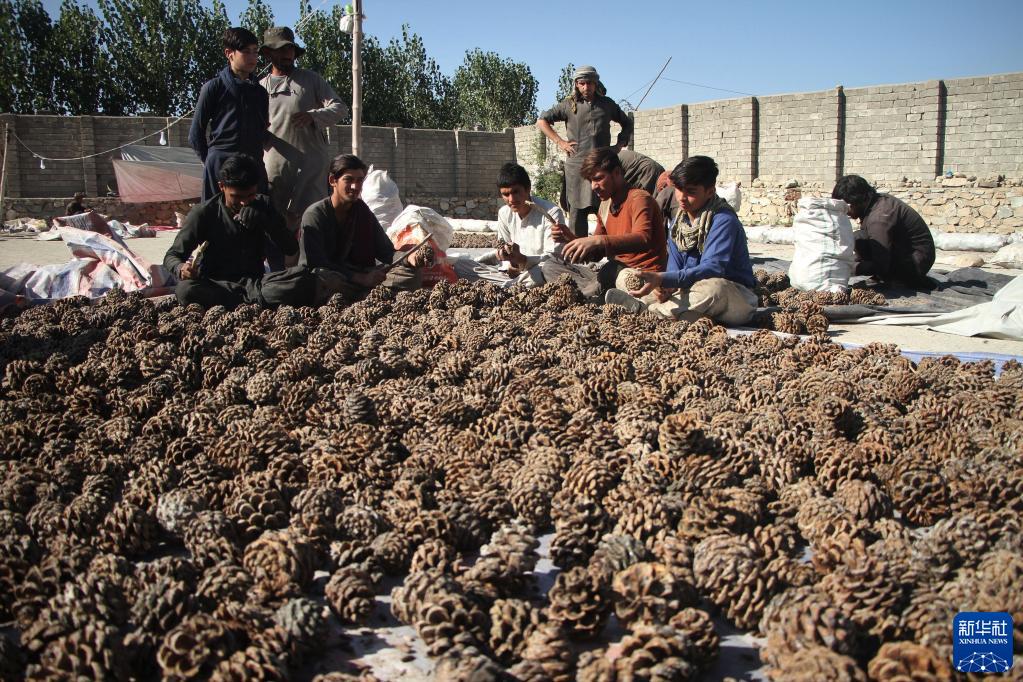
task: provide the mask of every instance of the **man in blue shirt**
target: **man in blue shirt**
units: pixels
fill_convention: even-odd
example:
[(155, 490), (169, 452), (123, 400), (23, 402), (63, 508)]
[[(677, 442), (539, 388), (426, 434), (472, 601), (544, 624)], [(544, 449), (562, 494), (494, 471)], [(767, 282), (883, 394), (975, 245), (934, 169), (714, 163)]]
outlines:
[(717, 164), (708, 156), (693, 156), (676, 166), (670, 176), (678, 206), (677, 214), (666, 216), (667, 228), (668, 264), (665, 272), (635, 272), (636, 288), (629, 290), (630, 297), (621, 293), (608, 296), (608, 303), (618, 303), (635, 312), (645, 309), (663, 316), (692, 321), (705, 315), (725, 325), (742, 325), (749, 321), (757, 307), (757, 298), (752, 290), (755, 284), (744, 228), (730, 205), (716, 194)]
[[(257, 159), (262, 158), (269, 125), (269, 95), (253, 76), (258, 61), (259, 42), (255, 35), (245, 28), (228, 28), (223, 35), (223, 46), (228, 65), (215, 77), (202, 86), (190, 127), (189, 142), (204, 164), (202, 202), (208, 201), (219, 192), (219, 170), (224, 161), (235, 154), (242, 153)], [(265, 193), (267, 187), (265, 169), (258, 185), (259, 193)]]

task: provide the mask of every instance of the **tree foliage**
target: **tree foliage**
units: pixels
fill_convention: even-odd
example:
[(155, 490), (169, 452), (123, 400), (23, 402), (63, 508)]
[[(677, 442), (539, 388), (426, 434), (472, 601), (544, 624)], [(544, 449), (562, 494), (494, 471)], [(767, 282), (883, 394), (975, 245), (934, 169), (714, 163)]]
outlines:
[[(220, 35), (231, 25), (222, 0), (97, 0), (98, 11), (86, 0), (62, 0), (58, 17), (52, 21), (39, 0), (0, 0), (0, 33), (8, 38), (0, 46), (0, 67), (5, 75), (0, 84), (0, 111), (31, 113), (46, 110), (75, 115), (89, 114), (128, 115), (150, 112), (162, 116), (186, 115), (194, 106), (200, 87), (225, 66)], [(400, 35), (384, 44), (371, 35), (364, 36), (362, 54), (363, 123), (441, 129), (479, 124), (491, 129), (531, 122), (534, 117), (537, 84), (527, 66), (478, 49), (469, 52), (453, 78), (446, 76), (428, 52), (423, 39), (405, 24)], [(321, 74), (348, 103), (352, 85), (352, 38), (338, 29), (343, 3), (335, 3), (329, 12), (312, 10), (310, 0), (300, 0), (300, 25), (295, 27), (299, 42), (308, 49), (298, 64)], [(275, 24), (270, 0), (250, 0), (236, 22), (261, 38), (266, 28)]]
[(556, 95), (555, 104), (563, 100), (572, 94), (575, 86), (573, 75), (575, 71), (575, 65), (570, 62), (560, 72)]
[(505, 128), (534, 122), (536, 118), (536, 96), (538, 84), (527, 64), (504, 58), (493, 52), (485, 52), (477, 48), (466, 52), (463, 63), (456, 71), (453, 82), (458, 108), (458, 123), (464, 127), (480, 126), (488, 130), (501, 130)]

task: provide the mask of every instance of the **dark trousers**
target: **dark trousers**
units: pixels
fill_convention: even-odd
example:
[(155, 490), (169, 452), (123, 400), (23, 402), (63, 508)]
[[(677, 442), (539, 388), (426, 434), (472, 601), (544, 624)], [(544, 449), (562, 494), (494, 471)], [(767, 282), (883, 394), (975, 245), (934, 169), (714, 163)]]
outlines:
[(270, 273), (262, 277), (231, 280), (194, 279), (179, 282), (175, 291), (178, 301), (183, 305), (197, 303), (206, 308), (221, 305), (230, 310), (244, 303), (253, 303), (266, 307), (276, 307), (282, 305), (302, 306), (311, 304), (315, 289), (315, 280), (309, 269), (297, 266), (278, 272)]
[(568, 227), (572, 229), (577, 237), (585, 237), (589, 235), (588, 228), (588, 215), (595, 212), (595, 209), (591, 207), (577, 209), (573, 207), (569, 211), (569, 223)]
[[(934, 264), (935, 258), (933, 251), (929, 253), (917, 251), (899, 251), (891, 253), (888, 273), (877, 277), (883, 281), (894, 281), (916, 287), (933, 288), (934, 282), (925, 276)], [(871, 257), (875, 242), (865, 237), (866, 233), (861, 230), (854, 233), (855, 239), (854, 246), (858, 260), (865, 260)]]

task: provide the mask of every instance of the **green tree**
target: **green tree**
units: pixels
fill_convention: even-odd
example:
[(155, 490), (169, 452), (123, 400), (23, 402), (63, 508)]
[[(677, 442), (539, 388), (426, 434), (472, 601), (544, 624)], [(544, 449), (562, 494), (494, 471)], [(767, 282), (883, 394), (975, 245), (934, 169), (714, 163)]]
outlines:
[(266, 29), (275, 25), (275, 20), (272, 8), (263, 0), (249, 0), (249, 4), (242, 12), (239, 17), (239, 25), (251, 31), (261, 40)]
[(575, 69), (574, 63), (568, 63), (560, 72), (556, 97), (555, 104), (562, 101), (573, 93), (575, 86), (573, 76)]
[[(402, 25), (402, 40), (392, 39), (384, 49), (383, 58), (390, 62), (393, 81), (385, 85), (387, 93), (395, 99), (397, 119), (392, 122), (400, 122), (407, 127), (432, 128), (450, 128), (457, 124), (457, 103), (451, 82), (441, 71), (436, 61), (428, 56), (422, 38), (410, 30), (409, 25)], [(379, 87), (375, 81), (372, 87)]]
[(318, 73), (333, 87), (343, 101), (350, 104), (351, 94), (351, 36), (338, 30), (338, 24), (344, 12), (338, 4), (333, 5), (330, 15), (320, 10), (311, 13), (309, 0), (301, 0), (300, 5), (301, 24), (298, 30), (298, 42), (307, 50), (299, 61), (300, 66)]
[(103, 84), (107, 82), (109, 73), (109, 61), (101, 37), (102, 22), (92, 9), (73, 0), (63, 0), (59, 17), (53, 29), (53, 44), (60, 47), (56, 51), (55, 89), (59, 108), (62, 113), (73, 115), (85, 115), (97, 113), (106, 109), (104, 100), (109, 96)]
[(4, 76), (0, 83), (0, 112), (16, 113), (17, 109), (17, 95), (21, 85), (22, 67), (24, 56), (15, 11), (15, 2), (8, 0), (0, 0), (0, 35), (8, 37), (0, 43), (0, 71)]
[(111, 113), (128, 114), (151, 111), (163, 117), (183, 113), (193, 107), (202, 83), (215, 75), (224, 63), (219, 35), (227, 24), (226, 14), (219, 0), (215, 0), (213, 10), (207, 10), (196, 0), (99, 0), (100, 9), (105, 21), (103, 36), (109, 50), (111, 67), (108, 77), (116, 93), (111, 102)]
[[(55, 110), (54, 82), (55, 68), (54, 60), (53, 26), (49, 15), (39, 0), (17, 0), (14, 4), (14, 12), (17, 29), (17, 37), (21, 43), (20, 51), (22, 57), (17, 69), (19, 85), (15, 97), (15, 110), (19, 113), (31, 113), (43, 110)], [(10, 77), (12, 73), (7, 73), (4, 77)]]
[(485, 52), (477, 48), (466, 52), (464, 62), (456, 71), (453, 82), (459, 109), (459, 124), (467, 127), (479, 124), (489, 130), (497, 130), (530, 123), (536, 120), (536, 96), (538, 84), (527, 64), (504, 58), (493, 52)]

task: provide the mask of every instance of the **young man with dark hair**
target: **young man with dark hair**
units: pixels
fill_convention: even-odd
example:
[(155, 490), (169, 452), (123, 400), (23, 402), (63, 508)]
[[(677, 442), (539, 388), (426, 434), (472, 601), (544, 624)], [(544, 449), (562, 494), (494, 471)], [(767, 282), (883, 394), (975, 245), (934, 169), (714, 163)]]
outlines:
[[(588, 215), (593, 212), (596, 203), (590, 184), (580, 171), (586, 156), (592, 149), (611, 146), (610, 125), (612, 121), (619, 123), (621, 127), (614, 150), (618, 151), (626, 147), (632, 135), (633, 122), (622, 110), (615, 101), (606, 96), (595, 67), (583, 65), (577, 68), (573, 75), (573, 94), (540, 116), (536, 124), (546, 137), (558, 146), (567, 156), (565, 163), (565, 191), (570, 214), (569, 226), (574, 230), (576, 236), (584, 237), (588, 236)], [(563, 139), (555, 130), (553, 126), (558, 120), (566, 123), (567, 139)]]
[(597, 213), (597, 227), (594, 235), (587, 237), (577, 237), (566, 229), (555, 228), (555, 239), (565, 243), (562, 253), (565, 260), (571, 263), (597, 261), (606, 256), (610, 260), (598, 273), (602, 289), (623, 288), (619, 276), (625, 268), (655, 272), (662, 270), (667, 260), (667, 252), (664, 222), (660, 211), (650, 194), (644, 190), (632, 188), (626, 183), (622, 166), (615, 149), (606, 147), (589, 152), (579, 171), (586, 178), (601, 201)]
[[(530, 196), (531, 182), (527, 172), (522, 166), (509, 162), (500, 167), (496, 185), (505, 204), (499, 209), (497, 232), (500, 245), (496, 252), (476, 261), (469, 258), (461, 258), (455, 261), (455, 274), (464, 279), (485, 279), (503, 286), (518, 284), (528, 287), (542, 285), (546, 280), (542, 269), (543, 261), (555, 254), (560, 248), (553, 238), (552, 227), (564, 223), (564, 217), (560, 208), (541, 198)], [(511, 267), (506, 271), (496, 268), (499, 261), (507, 261)]]
[[(250, 156), (238, 154), (228, 157), (221, 165), (219, 173), (219, 193), (209, 200), (192, 207), (164, 260), (164, 267), (178, 279), (176, 294), (181, 304), (198, 303), (205, 307), (220, 305), (231, 308), (245, 302), (271, 306), (298, 302), (311, 296), (305, 291), (311, 286), (309, 278), (297, 275), (294, 269), (264, 276), (265, 241), (268, 237), (287, 257), (287, 265), (293, 265), (298, 260), (298, 242), (285, 226), (284, 219), (271, 208), (267, 197), (258, 193), (259, 182), (262, 177), (262, 164)], [(201, 245), (200, 255), (192, 256)]]
[(916, 211), (900, 200), (887, 194), (878, 193), (865, 179), (857, 175), (846, 175), (839, 179), (833, 190), (832, 198), (846, 201), (850, 218), (860, 220), (861, 229), (855, 233), (855, 250), (856, 262), (854, 274), (873, 276), (883, 281), (895, 280), (913, 287), (931, 288), (926, 275), (935, 262), (935, 247), (932, 235), (926, 223)]
[(271, 27), (266, 30), (260, 52), (271, 61), (272, 69), (259, 83), (268, 91), (270, 124), (267, 149), (264, 158), (270, 189), (269, 194), (276, 210), (285, 216), (290, 230), (297, 231), (301, 217), (308, 206), (328, 195), (326, 177), (331, 160), (326, 130), (348, 116), (348, 109), (328, 83), (317, 72), (297, 67), (294, 62), (306, 51), (296, 43), (292, 30), (287, 27)]
[[(206, 202), (218, 193), (219, 171), (221, 164), (232, 155), (242, 153), (261, 160), (269, 126), (268, 96), (266, 90), (252, 77), (258, 63), (259, 41), (248, 29), (236, 27), (225, 30), (222, 40), (227, 66), (215, 77), (202, 86), (193, 116), (188, 140), (204, 164), (202, 201)], [(257, 187), (260, 192), (266, 192), (266, 174), (262, 169)]]
[(343, 154), (334, 158), (329, 168), (328, 181), (332, 191), (328, 197), (311, 205), (305, 212), (301, 220), (300, 264), (313, 270), (319, 281), (316, 304), (336, 292), (351, 300), (362, 298), (374, 287), (381, 284), (394, 289), (410, 290), (422, 287), (422, 267), (427, 264), (422, 250), (411, 254), (404, 263), (387, 269), (399, 256), (391, 241), (370, 208), (360, 197), (369, 166), (352, 154)]
[(731, 205), (716, 195), (717, 165), (709, 156), (693, 156), (678, 164), (670, 176), (679, 208), (674, 216), (668, 216), (668, 264), (665, 272), (636, 272), (643, 285), (628, 292), (631, 297), (617, 291), (609, 292), (606, 300), (636, 312), (646, 309), (663, 316), (691, 320), (706, 316), (726, 325), (741, 325), (749, 321), (756, 309), (758, 297), (752, 292), (755, 285), (745, 232)]

